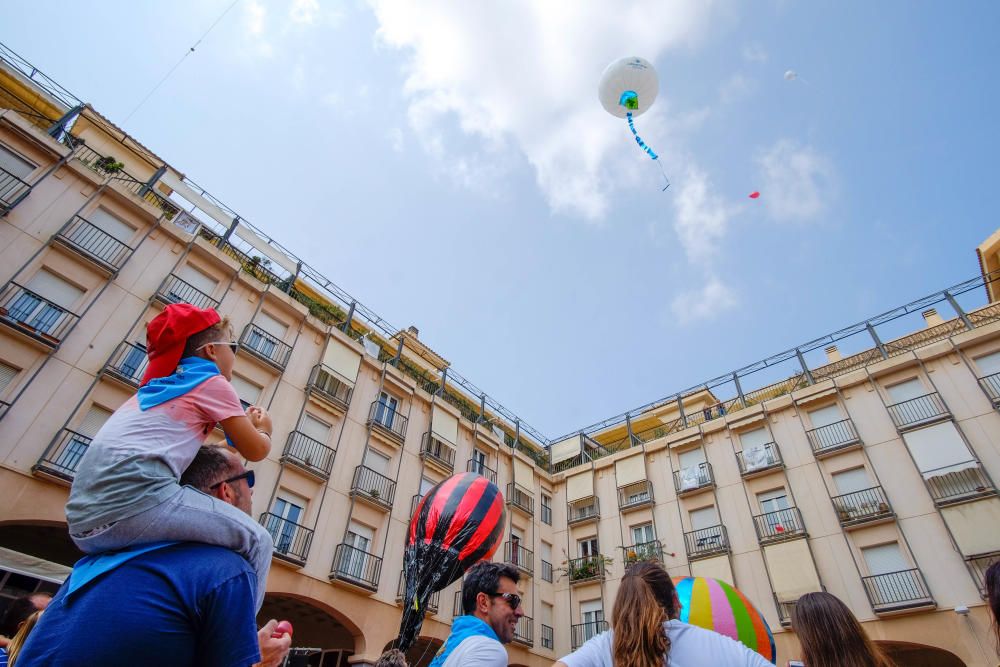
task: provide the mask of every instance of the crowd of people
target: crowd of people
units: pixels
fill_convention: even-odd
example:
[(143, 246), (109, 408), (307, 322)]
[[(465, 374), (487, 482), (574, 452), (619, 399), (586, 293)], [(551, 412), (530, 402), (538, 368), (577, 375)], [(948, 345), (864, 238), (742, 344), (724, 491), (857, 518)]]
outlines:
[[(85, 554), (53, 598), (37, 593), (10, 602), (0, 623), (0, 667), (52, 667), (84, 665), (211, 665), (217, 667), (279, 667), (290, 653), (291, 635), (273, 618), (258, 629), (255, 621), (262, 604), (273, 546), (270, 534), (250, 516), (255, 477), (242, 460), (260, 461), (270, 453), (271, 419), (262, 407), (243, 408), (230, 381), (236, 353), (231, 326), (213, 310), (181, 304), (169, 306), (147, 326), (148, 369), (137, 394), (116, 411), (94, 439), (79, 466), (66, 509), (71, 538)], [(610, 630), (592, 637), (552, 667), (688, 667), (705, 666), (764, 667), (772, 663), (733, 639), (680, 621), (680, 602), (670, 577), (660, 563), (640, 562), (627, 567), (613, 605)], [(462, 611), (430, 667), (507, 667), (506, 645), (512, 641), (523, 611), (516, 566), (482, 561), (469, 569), (462, 583)], [(809, 593), (798, 599), (792, 620), (805, 667), (893, 667), (843, 602), (829, 593)], [(987, 570), (985, 580), (997, 644), (1000, 652), (1000, 561)], [(376, 667), (407, 667), (407, 655), (394, 648), (380, 657)], [(203, 445), (218, 423), (228, 442)]]

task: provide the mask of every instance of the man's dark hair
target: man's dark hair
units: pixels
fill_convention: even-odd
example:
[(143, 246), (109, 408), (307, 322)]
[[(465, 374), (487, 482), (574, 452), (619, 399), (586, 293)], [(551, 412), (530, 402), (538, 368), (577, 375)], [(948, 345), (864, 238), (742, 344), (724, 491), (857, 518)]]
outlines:
[(181, 485), (189, 485), (203, 492), (208, 492), (210, 487), (228, 477), (233, 467), (232, 459), (227, 455), (225, 446), (219, 445), (205, 445), (200, 448), (192, 461), (181, 477), (180, 481)]
[(35, 604), (34, 598), (39, 596), (52, 597), (45, 593), (33, 593), (13, 599), (7, 607), (0, 622), (0, 635), (12, 638), (22, 623), (26, 621), (29, 616), (39, 609)]
[(497, 593), (499, 585), (499, 578), (504, 577), (511, 579), (515, 584), (519, 581), (520, 575), (515, 565), (483, 561), (476, 564), (469, 569), (464, 580), (462, 590), (462, 599), (463, 613), (467, 615), (472, 614), (476, 607), (476, 600), (479, 593), (485, 593), (489, 595)]

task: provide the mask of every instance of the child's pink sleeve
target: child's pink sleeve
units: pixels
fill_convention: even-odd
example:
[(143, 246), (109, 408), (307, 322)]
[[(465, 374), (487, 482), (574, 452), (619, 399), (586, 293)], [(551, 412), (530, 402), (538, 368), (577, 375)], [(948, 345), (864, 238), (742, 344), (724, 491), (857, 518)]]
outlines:
[(201, 384), (193, 390), (191, 398), (194, 399), (194, 403), (201, 412), (205, 422), (216, 423), (232, 417), (245, 415), (245, 411), (233, 386), (223, 376), (219, 375), (211, 378)]

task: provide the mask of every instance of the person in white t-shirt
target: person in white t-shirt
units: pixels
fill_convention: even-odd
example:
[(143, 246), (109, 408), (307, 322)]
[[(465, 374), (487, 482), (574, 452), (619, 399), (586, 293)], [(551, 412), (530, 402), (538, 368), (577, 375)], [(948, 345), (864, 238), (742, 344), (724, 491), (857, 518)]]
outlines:
[(614, 605), (611, 622), (612, 630), (593, 637), (574, 652), (555, 663), (553, 667), (701, 667), (772, 667), (771, 663), (735, 640), (705, 629), (687, 624), (675, 619), (680, 606), (671, 578), (659, 563), (641, 562), (629, 567), (622, 579)]

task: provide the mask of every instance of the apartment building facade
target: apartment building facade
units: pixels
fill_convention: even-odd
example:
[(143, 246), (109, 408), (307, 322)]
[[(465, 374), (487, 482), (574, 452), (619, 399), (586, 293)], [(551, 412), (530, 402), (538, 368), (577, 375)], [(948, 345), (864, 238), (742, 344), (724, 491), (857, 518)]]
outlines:
[[(103, 421), (134, 392), (145, 367), (144, 326), (166, 304), (180, 301), (216, 308), (232, 321), (239, 348), (233, 381), (243, 402), (268, 407), (275, 424), (272, 454), (257, 465), (253, 513), (272, 534), (276, 548), (263, 616), (292, 620), (296, 646), (317, 648), (310, 665), (369, 664), (391, 643), (398, 629), (406, 526), (416, 502), (432, 485), (459, 470), (482, 474), (501, 486), (507, 505), (507, 527), (495, 558), (519, 568), (526, 612), (509, 649), (512, 664), (547, 665), (605, 627), (624, 566), (637, 559), (659, 559), (673, 576), (715, 576), (734, 583), (762, 610), (776, 636), (781, 663), (798, 654), (788, 623), (796, 598), (807, 591), (828, 590), (847, 602), (869, 631), (907, 664), (994, 664), (987, 611), (982, 601), (982, 572), (1000, 553), (1000, 505), (994, 481), (1000, 474), (1000, 306), (984, 294), (992, 273), (870, 321), (564, 437), (548, 440), (459, 374), (411, 329), (394, 328), (110, 122), (6, 49), (0, 49), (0, 489), (0, 596), (55, 587), (78, 556), (67, 536), (63, 508), (76, 466)], [(421, 665), (437, 650), (458, 610), (456, 582), (434, 597), (413, 655)], [(955, 312), (946, 322), (931, 307)], [(843, 357), (833, 344), (858, 350)]]

